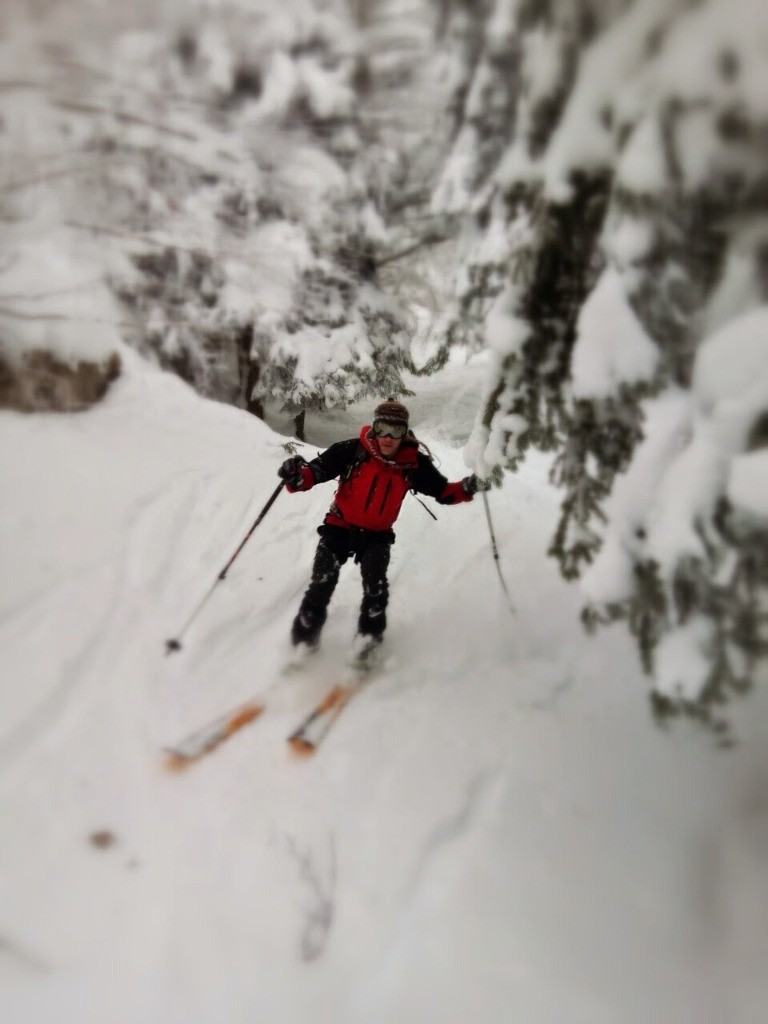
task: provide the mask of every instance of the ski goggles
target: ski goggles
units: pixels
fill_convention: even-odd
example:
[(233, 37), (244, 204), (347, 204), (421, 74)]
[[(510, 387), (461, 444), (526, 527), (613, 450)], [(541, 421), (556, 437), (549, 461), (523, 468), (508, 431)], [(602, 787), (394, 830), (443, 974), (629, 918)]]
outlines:
[(408, 425), (400, 423), (395, 424), (387, 422), (383, 420), (375, 420), (373, 424), (373, 431), (377, 437), (387, 437), (395, 439), (402, 439), (408, 433)]

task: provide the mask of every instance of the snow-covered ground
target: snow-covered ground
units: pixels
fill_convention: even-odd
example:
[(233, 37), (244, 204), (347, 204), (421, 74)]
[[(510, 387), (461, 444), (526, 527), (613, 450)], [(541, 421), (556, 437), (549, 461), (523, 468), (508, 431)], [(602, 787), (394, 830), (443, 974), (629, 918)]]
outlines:
[[(685, 726), (663, 734), (652, 723), (633, 645), (622, 628), (587, 639), (578, 623), (579, 597), (544, 555), (558, 504), (542, 457), (533, 457), (491, 497), (503, 563), (518, 611), (511, 617), (496, 577), (481, 503), (437, 510), (438, 523), (409, 497), (397, 526), (386, 668), (346, 711), (314, 760), (293, 760), (283, 740), (300, 717), (338, 676), (355, 624), (360, 585), (354, 565), (344, 569), (318, 661), (300, 677), (280, 678), (288, 628), (307, 579), (319, 524), (333, 486), (279, 499), (195, 624), (181, 653), (167, 658), (162, 649), (205, 592), (273, 490), (287, 438), (238, 410), (201, 400), (175, 378), (150, 368), (124, 349), (124, 374), (100, 407), (70, 416), (1, 414), (0, 593), (0, 1017), (7, 1022), (235, 1022), (320, 1020), (335, 1024), (682, 1021), (758, 1021), (766, 1008), (765, 728), (727, 754)], [(484, 365), (480, 359), (413, 386), (412, 423), (452, 479), (465, 474), (461, 447), (470, 432)], [(268, 712), (183, 775), (165, 771), (161, 748), (228, 707), (264, 693)], [(323, 446), (355, 433), (369, 410), (359, 407), (307, 428), (312, 441)]]

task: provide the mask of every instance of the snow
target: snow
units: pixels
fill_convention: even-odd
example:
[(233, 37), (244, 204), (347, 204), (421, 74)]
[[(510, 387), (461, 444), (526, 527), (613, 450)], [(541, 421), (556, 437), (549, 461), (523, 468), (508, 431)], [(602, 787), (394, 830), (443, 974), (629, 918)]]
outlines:
[[(763, 526), (768, 512), (768, 468), (763, 447), (749, 452), (750, 436), (768, 408), (767, 310), (761, 306), (726, 324), (701, 344), (696, 357), (690, 394), (671, 392), (644, 402), (644, 440), (638, 445), (627, 470), (619, 476), (605, 507), (609, 522), (603, 546), (581, 583), (582, 590), (591, 603), (604, 604), (626, 600), (633, 590), (632, 567), (640, 559), (653, 559), (670, 602), (675, 573), (687, 557), (707, 565), (706, 542), (721, 544), (711, 523), (718, 500), (727, 496), (741, 518), (746, 514)], [(700, 617), (681, 623), (672, 619), (657, 652), (654, 676), (655, 691), (675, 699), (697, 700), (710, 676), (713, 648), (712, 624)], [(720, 571), (727, 577), (730, 560), (726, 557)], [(585, 378), (595, 380), (594, 369), (584, 368)]]
[(625, 274), (632, 264), (640, 261), (648, 252), (653, 242), (653, 234), (652, 227), (648, 220), (641, 217), (635, 217), (624, 212), (609, 211), (607, 228), (604, 233), (604, 245), (606, 253), (620, 270)]
[(640, 120), (618, 161), (616, 174), (623, 187), (641, 193), (653, 193), (662, 189), (666, 179), (668, 171), (660, 120), (654, 113)]
[(768, 310), (764, 305), (730, 322), (701, 344), (695, 361), (692, 388), (696, 403), (690, 444), (671, 464), (656, 496), (657, 516), (655, 550), (666, 563), (683, 551), (700, 550), (701, 542), (693, 536), (693, 529), (720, 495), (728, 491), (735, 503), (755, 512), (765, 512), (765, 481), (759, 474), (753, 482), (749, 471), (759, 470), (761, 461), (741, 454), (748, 444), (750, 432), (768, 407)]
[(277, 50), (271, 58), (262, 94), (253, 116), (257, 118), (272, 118), (276, 119), (284, 115), (293, 97), (297, 83), (297, 73), (294, 63), (286, 53)]
[(671, 574), (679, 560), (689, 556), (704, 558), (706, 551), (698, 528), (711, 517), (718, 496), (722, 493), (726, 480), (729, 452), (722, 439), (717, 426), (700, 417), (693, 416), (690, 439), (682, 451), (673, 454), (658, 482), (658, 486), (648, 518), (649, 534), (648, 549), (667, 573)]
[(725, 325), (704, 342), (697, 354), (692, 387), (699, 401), (705, 409), (711, 410), (719, 402), (738, 402), (743, 408), (751, 390), (764, 387), (768, 359), (768, 307), (762, 306), (743, 315)]
[[(515, 286), (507, 286), (497, 297), (488, 313), (485, 323), (486, 347), (482, 361), (475, 365), (484, 366), (484, 382), (485, 388), (481, 409), (487, 399), (489, 383), (497, 380), (502, 366), (509, 366), (517, 360), (523, 346), (530, 335), (530, 325), (512, 313), (516, 291)], [(494, 416), (490, 429), (481, 412), (477, 412), (473, 430), (467, 442), (464, 453), (466, 465), (481, 478), (488, 478), (495, 467), (504, 462), (508, 431), (514, 436), (525, 430), (526, 424), (522, 417), (510, 414)], [(499, 407), (503, 409), (504, 397), (503, 393), (499, 400)]]
[[(673, 97), (681, 112), (674, 126), (682, 182), (689, 191), (704, 186), (716, 170), (723, 174), (746, 159), (741, 146), (735, 145), (731, 154), (720, 139), (720, 119), (730, 111), (747, 111), (759, 124), (768, 108), (765, 20), (762, 5), (752, 0), (735, 0), (734, 4), (711, 0), (686, 11), (683, 4), (660, 0), (638, 0), (617, 16), (586, 52), (577, 80), (547, 154), (545, 174), (547, 194), (555, 201), (566, 201), (570, 194), (569, 178), (573, 171), (610, 166), (618, 149), (615, 125), (632, 125), (632, 132), (617, 161), (617, 179), (623, 187), (642, 193), (655, 193), (668, 183), (670, 171), (665, 155), (666, 146), (661, 137), (667, 102)], [(658, 32), (658, 52), (649, 62), (649, 41)], [(751, 173), (759, 176), (761, 161), (759, 156)], [(611, 114), (611, 125), (604, 115)]]
[[(544, 457), (534, 457), (491, 498), (502, 561), (519, 613), (511, 618), (496, 579), (481, 504), (437, 509), (438, 523), (408, 501), (397, 525), (386, 667), (349, 708), (314, 761), (293, 762), (283, 740), (305, 710), (334, 681), (352, 636), (360, 594), (355, 569), (347, 567), (332, 607), (322, 653), (304, 676), (284, 681), (277, 672), (332, 487), (280, 498), (191, 629), (182, 653), (166, 659), (162, 646), (201, 598), (273, 489), (285, 439), (243, 412), (199, 399), (186, 386), (121, 349), (125, 371), (104, 402), (88, 413), (66, 416), (1, 414), (3, 502), (0, 508), (3, 572), (0, 588), (0, 801), (7, 830), (0, 854), (2, 1017), (17, 1022), (51, 1020), (201, 1023), (269, 1019), (345, 1022), (553, 1020), (705, 1019), (713, 994), (732, 1020), (766, 994), (732, 955), (755, 922), (744, 904), (725, 935), (712, 931), (690, 871), (711, 848), (719, 849), (734, 792), (758, 775), (759, 735), (723, 760), (698, 736), (659, 734), (649, 722), (630, 639), (616, 632), (588, 641), (578, 622), (578, 597), (542, 555), (557, 512)], [(458, 478), (487, 355), (423, 381), (409, 403), (414, 425), (452, 479)], [(163, 772), (161, 749), (225, 709), (257, 694), (266, 694), (266, 714), (181, 777)], [(726, 849), (739, 871), (714, 879), (722, 898), (748, 884), (765, 896), (765, 877), (743, 831), (730, 822)], [(323, 445), (353, 434), (369, 410), (360, 406), (307, 422), (310, 440)], [(104, 830), (115, 842), (100, 848), (90, 837)]]
[(452, 149), (451, 158), (444, 166), (438, 183), (431, 201), (431, 211), (436, 214), (446, 213), (455, 214), (468, 208), (472, 197), (471, 182), (474, 170), (477, 141), (477, 130), (471, 125), (462, 129)]
[(508, 287), (496, 299), (486, 318), (487, 348), (497, 356), (507, 358), (518, 354), (526, 340), (530, 335), (530, 326), (522, 319), (513, 315), (510, 310), (514, 308), (513, 298), (516, 293), (515, 287)]
[(762, 304), (762, 297), (754, 260), (749, 254), (748, 247), (754, 240), (750, 237), (751, 232), (746, 230), (739, 241), (744, 240), (744, 245), (732, 245), (729, 251), (720, 282), (708, 302), (704, 318), (705, 335), (712, 334), (732, 319)]
[(235, 72), (232, 53), (224, 33), (215, 26), (207, 25), (199, 35), (198, 46), (199, 57), (205, 68), (206, 77), (211, 86), (222, 94), (226, 94), (231, 88)]
[[(764, 9), (752, 0), (731, 0), (727, 4), (719, 0), (709, 0), (684, 14), (677, 22), (664, 43), (664, 58), (659, 69), (658, 86), (684, 97), (719, 94), (729, 103), (742, 103), (754, 111), (768, 112), (768, 69), (765, 62), (767, 41)], [(713, 74), (724, 54), (737, 55), (737, 72), (730, 76)]]
[(3, 307), (3, 351), (14, 361), (33, 349), (55, 349), (58, 358), (70, 362), (86, 359), (102, 362), (118, 345), (119, 311), (105, 293), (101, 278), (101, 267), (67, 228), (41, 217), (36, 223), (4, 232), (6, 244), (13, 245), (16, 259), (10, 260), (0, 272), (2, 279), (0, 302)]
[(495, 174), (495, 179), (501, 188), (507, 188), (514, 184), (521, 183), (527, 183), (531, 184), (537, 181), (541, 173), (541, 163), (531, 158), (525, 147), (519, 144), (512, 144), (503, 155)]
[(571, 371), (574, 396), (578, 398), (606, 397), (615, 393), (621, 383), (631, 384), (651, 379), (658, 362), (658, 348), (649, 338), (627, 301), (621, 276), (614, 267), (609, 266), (603, 273), (581, 310), (577, 327), (577, 338), (572, 357)]
[(560, 122), (548, 147), (545, 175), (546, 192), (556, 201), (565, 201), (570, 194), (569, 176), (574, 169), (591, 169), (609, 165), (613, 160), (614, 142), (610, 129), (600, 115), (615, 103), (627, 106), (644, 88), (636, 80), (636, 74), (645, 57), (646, 42), (653, 29), (669, 16), (670, 0), (641, 0), (633, 4), (606, 29), (587, 50), (579, 70), (577, 79)]
[(562, 40), (554, 33), (540, 28), (527, 33), (525, 50), (523, 54), (521, 75), (526, 88), (532, 95), (537, 97), (555, 94), (562, 65)]
[(712, 622), (703, 616), (694, 616), (685, 624), (665, 635), (660, 642), (656, 658), (655, 687), (657, 692), (674, 700), (685, 700), (696, 701), (711, 673), (711, 659), (709, 655), (712, 645), (714, 628)]
[[(606, 537), (593, 565), (586, 570), (580, 581), (580, 589), (588, 601), (598, 605), (617, 604), (629, 598), (632, 592), (633, 582), (632, 538), (623, 538), (619, 529)], [(621, 524), (627, 534), (626, 524)]]
[(630, 592), (632, 562), (647, 555), (648, 528), (664, 475), (672, 484), (676, 478), (669, 470), (669, 466), (679, 454), (687, 449), (692, 433), (692, 403), (689, 395), (676, 389), (644, 403), (643, 440), (637, 445), (628, 468), (617, 476), (614, 486), (604, 506), (610, 525), (605, 543), (591, 567), (585, 572), (580, 585), (590, 601), (612, 601), (627, 598)]
[(768, 519), (768, 452), (762, 450), (738, 456), (731, 461), (729, 477), (726, 489), (727, 496), (737, 508), (759, 517), (763, 520)]
[[(764, 306), (732, 321), (702, 343), (695, 361), (691, 394), (673, 391), (644, 403), (644, 440), (638, 445), (628, 469), (619, 476), (606, 506), (613, 541), (604, 547), (581, 583), (590, 600), (618, 600), (629, 582), (628, 565), (617, 553), (624, 551), (624, 559), (650, 554), (669, 572), (683, 555), (703, 556), (703, 543), (696, 527), (708, 519), (718, 498), (726, 492), (740, 505), (753, 512), (764, 511), (765, 486), (758, 461), (742, 454), (750, 431), (768, 404), (768, 354), (766, 338), (767, 314)], [(582, 361), (583, 377), (595, 391), (601, 378)]]
[(647, 72), (618, 100), (618, 108), (627, 112), (640, 105), (645, 111), (620, 158), (618, 176), (622, 185), (640, 192), (655, 192), (668, 179), (669, 169), (662, 158), (664, 147), (660, 142), (664, 97), (674, 97), (682, 112), (674, 128), (681, 181), (690, 191), (705, 187), (712, 178), (752, 164), (751, 174), (759, 177), (763, 160), (759, 157), (747, 159), (746, 147), (739, 144), (722, 146), (721, 120), (735, 110), (750, 111), (749, 117), (760, 123), (768, 110), (768, 76), (766, 72), (766, 36), (764, 10), (752, 0), (737, 0), (732, 4), (713, 0), (681, 13), (664, 38), (651, 72)]
[(485, 31), (485, 43), (492, 56), (506, 56), (513, 37), (516, 21), (519, 16), (519, 0), (496, 0), (487, 20)]

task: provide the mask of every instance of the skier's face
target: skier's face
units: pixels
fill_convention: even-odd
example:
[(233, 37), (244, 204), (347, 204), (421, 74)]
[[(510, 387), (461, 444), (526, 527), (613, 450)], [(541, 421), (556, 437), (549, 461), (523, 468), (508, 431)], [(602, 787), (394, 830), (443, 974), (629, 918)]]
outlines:
[(391, 458), (397, 451), (401, 443), (401, 439), (384, 436), (381, 436), (377, 438), (380, 450), (382, 454), (385, 458)]

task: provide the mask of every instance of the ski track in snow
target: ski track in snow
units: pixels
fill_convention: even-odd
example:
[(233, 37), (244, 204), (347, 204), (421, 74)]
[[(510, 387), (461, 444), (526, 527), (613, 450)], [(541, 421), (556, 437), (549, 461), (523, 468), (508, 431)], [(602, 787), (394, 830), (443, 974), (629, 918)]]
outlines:
[(421, 852), (417, 856), (412, 879), (406, 884), (406, 891), (411, 899), (416, 895), (428, 876), (435, 860), (442, 856), (445, 848), (459, 841), (469, 833), (481, 814), (489, 792), (494, 782), (500, 777), (499, 773), (483, 770), (467, 780), (463, 793), (447, 818), (436, 822)]

